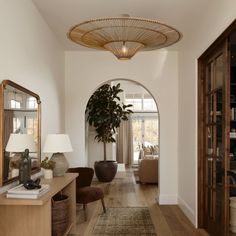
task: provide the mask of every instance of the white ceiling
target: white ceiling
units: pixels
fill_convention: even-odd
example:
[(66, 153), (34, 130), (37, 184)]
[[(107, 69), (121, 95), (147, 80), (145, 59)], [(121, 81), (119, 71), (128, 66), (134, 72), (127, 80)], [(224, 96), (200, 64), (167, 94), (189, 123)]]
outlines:
[(66, 36), (66, 34), (71, 27), (83, 21), (88, 20), (93, 18), (119, 16), (122, 14), (129, 14), (130, 16), (155, 19), (159, 21), (173, 26), (183, 34), (183, 39), (178, 43), (170, 47), (170, 49), (178, 49), (185, 39), (186, 40), (193, 30), (197, 29), (199, 23), (199, 19), (206, 14), (210, 2), (215, 0), (32, 0), (45, 20), (64, 46), (65, 50), (89, 50), (70, 41)]

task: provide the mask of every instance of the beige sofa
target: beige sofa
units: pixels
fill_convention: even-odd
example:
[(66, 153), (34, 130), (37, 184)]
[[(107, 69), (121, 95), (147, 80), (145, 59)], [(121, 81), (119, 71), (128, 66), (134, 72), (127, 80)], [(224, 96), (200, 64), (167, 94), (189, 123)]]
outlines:
[(139, 165), (139, 179), (141, 183), (158, 183), (158, 159), (156, 158), (154, 159), (144, 159), (140, 160)]

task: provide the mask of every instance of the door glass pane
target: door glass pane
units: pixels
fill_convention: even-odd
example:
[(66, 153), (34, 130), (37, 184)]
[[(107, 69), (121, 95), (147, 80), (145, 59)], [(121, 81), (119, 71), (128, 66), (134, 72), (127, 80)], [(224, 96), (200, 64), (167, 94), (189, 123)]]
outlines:
[(206, 90), (209, 92), (213, 90), (214, 88), (213, 77), (214, 79), (213, 74), (213, 62), (211, 62), (207, 65), (206, 74), (206, 81), (208, 81), (207, 84), (208, 89)]
[[(222, 98), (222, 89), (218, 89), (220, 90), (217, 90), (215, 95), (216, 99), (216, 148), (215, 152), (216, 152), (217, 161), (222, 161), (223, 159), (223, 139), (222, 141), (223, 133), (223, 121), (222, 117), (223, 115)], [(222, 169), (222, 166), (221, 167)]]
[(207, 205), (208, 213), (208, 217), (211, 218), (213, 217), (213, 192), (212, 187), (209, 187), (208, 185), (207, 190)]
[(207, 176), (207, 192), (208, 198), (206, 199), (208, 199), (207, 203), (208, 213), (211, 218), (213, 215), (213, 157), (208, 157), (207, 160), (206, 172)]
[(223, 178), (222, 178), (224, 174), (223, 169), (223, 164), (222, 160), (216, 160), (216, 185), (217, 189), (218, 187), (222, 188), (223, 180)]
[(222, 124), (222, 114), (223, 116), (222, 112), (223, 114), (222, 103), (223, 102), (222, 98), (223, 94), (222, 96), (222, 89), (220, 89), (216, 91), (216, 96), (215, 94), (216, 98), (216, 122)]
[(212, 187), (213, 183), (213, 177), (212, 179), (213, 171), (213, 157), (208, 157), (207, 160), (208, 160), (207, 163), (207, 174), (208, 178), (207, 179), (207, 183), (208, 187)]
[(208, 123), (209, 123), (213, 122), (214, 118), (214, 116), (212, 115), (214, 115), (213, 96), (209, 95), (211, 96), (207, 96), (208, 100)]
[(219, 187), (219, 186), (216, 187), (215, 196), (216, 194), (215, 203), (215, 213), (214, 217), (215, 222), (221, 223), (222, 221), (222, 206), (223, 200), (222, 202), (223, 196), (222, 186)]
[(213, 128), (214, 127), (210, 126), (208, 127), (207, 128), (208, 133), (207, 140), (208, 138), (207, 149), (207, 155), (212, 155), (213, 153)]
[(216, 58), (215, 65), (215, 87), (216, 89), (222, 87), (224, 78), (223, 56), (223, 54), (221, 54)]

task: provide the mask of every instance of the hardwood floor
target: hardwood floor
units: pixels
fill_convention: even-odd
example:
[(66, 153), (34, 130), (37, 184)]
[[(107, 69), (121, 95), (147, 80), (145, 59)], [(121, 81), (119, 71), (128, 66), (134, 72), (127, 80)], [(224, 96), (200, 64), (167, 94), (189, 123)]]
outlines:
[[(171, 205), (159, 206), (156, 201), (156, 198), (158, 191), (157, 185), (143, 185), (135, 183), (134, 177), (131, 169), (124, 172), (119, 172), (114, 180), (110, 183), (103, 183), (95, 182), (92, 184), (103, 188), (105, 195), (105, 203), (107, 208), (112, 207), (123, 207), (130, 206), (128, 207), (144, 206), (148, 207), (156, 230), (157, 236), (198, 236), (208, 235), (204, 231), (196, 229), (194, 227), (182, 212), (177, 205)], [(100, 214), (103, 214), (102, 205), (100, 201), (91, 203), (87, 205), (87, 222), (84, 221), (84, 213), (81, 206), (77, 206), (77, 220), (76, 231), (78, 236), (92, 236), (93, 229)]]

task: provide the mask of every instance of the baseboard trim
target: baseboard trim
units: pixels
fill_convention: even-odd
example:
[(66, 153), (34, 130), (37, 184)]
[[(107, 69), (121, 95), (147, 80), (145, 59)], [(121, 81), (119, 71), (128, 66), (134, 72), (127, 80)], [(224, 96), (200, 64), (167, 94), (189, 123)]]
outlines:
[(196, 227), (196, 224), (194, 211), (182, 198), (178, 197), (178, 204), (181, 209), (183, 212), (195, 227)]
[(173, 195), (161, 194), (160, 193), (158, 201), (160, 205), (169, 205), (176, 204), (178, 203), (177, 199), (177, 195)]

